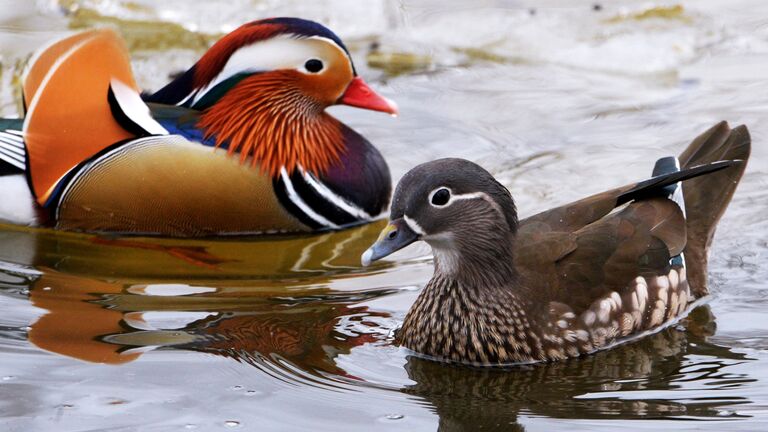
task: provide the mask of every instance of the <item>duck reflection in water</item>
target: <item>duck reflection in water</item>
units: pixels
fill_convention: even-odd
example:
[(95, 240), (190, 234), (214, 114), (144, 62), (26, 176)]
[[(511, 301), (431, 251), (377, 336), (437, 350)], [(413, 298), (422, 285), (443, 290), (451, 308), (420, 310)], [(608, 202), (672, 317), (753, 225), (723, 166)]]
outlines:
[[(241, 243), (208, 245), (205, 252), (217, 257), (216, 268), (194, 265), (188, 260), (177, 259), (157, 248), (118, 247), (67, 236), (35, 240), (45, 246), (30, 255), (30, 263), (12, 263), (30, 268), (26, 285), (33, 304), (47, 311), (31, 325), (27, 338), (42, 349), (81, 360), (115, 365), (135, 361), (151, 349), (199, 352), (225, 357), (253, 366), (266, 373), (281, 373), (288, 362), (296, 370), (361, 386), (382, 387), (346, 372), (339, 357), (358, 349), (377, 350), (391, 343), (389, 331), (398, 321), (366, 302), (397, 292), (398, 288), (339, 290), (334, 283), (359, 280), (355, 261), (381, 226), (373, 226), (362, 230), (267, 245), (247, 255)], [(714, 320), (703, 305), (682, 322), (687, 331), (671, 328), (644, 339), (586, 357), (555, 363), (499, 369), (481, 369), (445, 365), (410, 355), (405, 360), (405, 370), (412, 383), (404, 386), (383, 386), (422, 401), (440, 417), (440, 431), (477, 430), (523, 430), (526, 416), (543, 416), (561, 418), (636, 418), (723, 417), (735, 405), (748, 402), (730, 392), (708, 392), (717, 389), (734, 389), (754, 379), (729, 373), (730, 366), (750, 359), (706, 340), (714, 331)], [(689, 387), (707, 388), (708, 398), (671, 399), (657, 392)], [(138, 263), (154, 262), (163, 267), (144, 270), (170, 273), (167, 278), (141, 276)], [(254, 259), (269, 260), (265, 261), (274, 277), (250, 273)], [(90, 274), (83, 257), (90, 256), (99, 262), (97, 277)], [(18, 257), (26, 240), (15, 239), (12, 252)], [(109, 273), (122, 275), (120, 279), (111, 278)]]
[(749, 402), (747, 398), (723, 396), (712, 393), (709, 397), (685, 399), (666, 399), (660, 392), (688, 386), (702, 386), (711, 390), (743, 385), (756, 380), (745, 376), (727, 373), (728, 366), (748, 358), (725, 347), (707, 342), (706, 338), (714, 333), (715, 321), (707, 305), (693, 311), (683, 322), (686, 328), (668, 328), (649, 337), (592, 355), (559, 362), (510, 368), (477, 368), (447, 365), (417, 357), (410, 357), (405, 367), (414, 384), (403, 389), (405, 393), (422, 397), (430, 403), (439, 418), (439, 431), (524, 431), (524, 417), (571, 418), (575, 419), (704, 418), (741, 417), (726, 408)]
[[(117, 364), (133, 361), (149, 350), (172, 348), (216, 354), (253, 364), (280, 359), (295, 363), (305, 368), (343, 375), (333, 362), (335, 356), (374, 339), (367, 330), (376, 326), (369, 320), (387, 315), (369, 311), (358, 303), (383, 294), (382, 290), (350, 291), (330, 290), (331, 282), (356, 276), (357, 256), (380, 226), (367, 226), (341, 233), (331, 233), (310, 238), (285, 238), (262, 243), (236, 242), (206, 243), (204, 248), (196, 242), (165, 244), (139, 239), (76, 239), (56, 233), (31, 239), (20, 233), (13, 238), (15, 245), (29, 245), (30, 266), (38, 269), (29, 274), (29, 293), (32, 304), (48, 311), (30, 326), (29, 340), (40, 348), (90, 362)], [(92, 270), (103, 273), (96, 278), (89, 274), (88, 265), (77, 258), (83, 254), (105, 264)], [(165, 272), (165, 279), (142, 276), (142, 262), (148, 273)], [(146, 263), (170, 264), (159, 269)], [(110, 278), (108, 273), (119, 274), (119, 279)], [(344, 326), (355, 327), (345, 332)]]
[[(331, 376), (363, 386), (373, 385), (347, 373), (337, 362), (337, 358), (364, 344), (387, 344), (389, 339), (379, 320), (391, 320), (388, 315), (358, 304), (387, 293), (377, 292), (316, 292), (310, 296), (288, 298), (276, 295), (278, 287), (266, 285), (253, 291), (229, 288), (229, 296), (204, 294), (165, 296), (162, 304), (148, 295), (152, 289), (169, 287), (133, 286), (118, 293), (110, 283), (83, 285), (81, 291), (65, 299), (51, 300), (56, 289), (55, 280), (45, 277), (38, 279), (30, 293), (35, 303), (52, 311), (33, 324), (28, 336), (32, 342), (45, 349), (87, 361), (117, 364), (135, 360), (148, 350), (163, 349), (194, 351), (231, 358), (270, 373), (286, 362), (314, 375)], [(714, 331), (714, 321), (707, 306), (701, 306), (683, 322), (687, 330), (672, 327), (644, 339), (586, 357), (554, 363), (507, 368), (476, 368), (448, 365), (413, 356), (406, 358), (405, 370), (412, 383), (396, 390), (427, 402), (440, 419), (440, 431), (525, 430), (518, 418), (531, 415), (561, 418), (631, 418), (722, 417), (725, 410), (748, 400), (715, 394), (703, 399), (677, 400), (654, 397), (652, 392), (670, 390), (688, 385), (706, 385), (713, 389), (739, 386), (754, 379), (727, 373), (728, 366), (749, 359), (706, 340)], [(150, 318), (161, 309), (166, 313), (165, 321)], [(639, 391), (637, 399), (625, 398), (633, 391)], [(154, 325), (164, 323), (176, 328), (159, 328)]]

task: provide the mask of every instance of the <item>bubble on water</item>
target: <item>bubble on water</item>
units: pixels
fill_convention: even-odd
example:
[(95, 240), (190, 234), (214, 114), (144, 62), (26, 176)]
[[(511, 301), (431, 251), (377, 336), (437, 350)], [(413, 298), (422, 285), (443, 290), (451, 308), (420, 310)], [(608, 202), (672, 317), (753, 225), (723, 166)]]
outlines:
[(404, 418), (404, 415), (400, 414), (392, 413), (394, 414), (386, 414), (384, 418), (388, 420), (400, 420)]
[(236, 385), (231, 388), (231, 389), (235, 391), (239, 391), (243, 389), (243, 386), (241, 385)]
[(241, 426), (239, 421), (229, 420), (227, 421), (225, 421), (225, 426), (232, 428)]
[(255, 390), (248, 390), (244, 393), (248, 396), (253, 396), (261, 394), (261, 393)]
[(7, 375), (9, 376), (4, 376), (2, 377), (2, 381), (10, 381), (16, 379), (16, 377), (11, 375)]
[(42, 290), (45, 291), (51, 291), (52, 289), (52, 287), (46, 286), (48, 287), (43, 287)]
[(197, 429), (198, 426), (195, 424), (190, 424), (192, 423), (184, 425), (186, 426), (183, 427), (188, 430)]

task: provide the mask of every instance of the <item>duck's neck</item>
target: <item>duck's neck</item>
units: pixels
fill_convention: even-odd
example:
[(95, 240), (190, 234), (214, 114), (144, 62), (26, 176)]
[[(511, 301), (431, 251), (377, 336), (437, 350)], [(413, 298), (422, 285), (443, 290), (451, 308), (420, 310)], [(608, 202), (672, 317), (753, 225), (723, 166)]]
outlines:
[(431, 242), (435, 255), (435, 273), (409, 311), (398, 336), (399, 343), (414, 351), (444, 360), (483, 364), (504, 363), (533, 360), (537, 354), (537, 347), (527, 315), (529, 308), (528, 300), (520, 285), (518, 274), (514, 267), (513, 247), (514, 235), (509, 233), (493, 235), (494, 230), (488, 230), (488, 238), (467, 239), (472, 244), (462, 244), (460, 239), (444, 239), (447, 243)]
[(243, 161), (252, 155), (254, 165), (258, 165), (273, 178), (279, 176), (283, 167), (289, 174), (299, 166), (317, 175), (325, 174), (330, 167), (338, 162), (346, 149), (341, 122), (324, 112), (324, 107), (304, 95), (297, 87), (277, 78), (271, 74), (254, 76), (241, 82), (228, 91), (214, 104), (205, 110), (198, 125), (209, 137), (214, 135), (218, 146), (226, 145), (230, 153), (239, 152)]
[(492, 287), (507, 287), (514, 284), (517, 280), (518, 275), (514, 265), (513, 245), (514, 241), (514, 235), (503, 231), (494, 235), (493, 230), (489, 230), (487, 236), (475, 236), (467, 239), (457, 238), (438, 239), (437, 241), (430, 241), (434, 255), (435, 278), (448, 281), (454, 282), (463, 289), (471, 290), (478, 286), (484, 289)]

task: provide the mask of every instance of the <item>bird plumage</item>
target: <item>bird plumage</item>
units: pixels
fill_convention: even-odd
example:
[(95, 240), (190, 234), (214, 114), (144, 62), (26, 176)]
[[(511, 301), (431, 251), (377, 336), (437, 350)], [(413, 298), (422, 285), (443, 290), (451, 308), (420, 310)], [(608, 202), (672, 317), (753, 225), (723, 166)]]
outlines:
[[(554, 360), (586, 354), (663, 327), (681, 317), (692, 301), (706, 294), (706, 267), (707, 253), (718, 218), (722, 215), (745, 168), (749, 155), (750, 137), (744, 126), (732, 130), (723, 122), (696, 139), (680, 157), (680, 164), (659, 161), (654, 178), (607, 191), (518, 221), (511, 194), (482, 168), (468, 161), (456, 159), (439, 160), (416, 167), (398, 183), (391, 211), (391, 224), (362, 258), (369, 263), (422, 238), (432, 246), (435, 256), (435, 273), (411, 308), (397, 337), (401, 344), (417, 352), (443, 360), (485, 365)], [(682, 181), (684, 206), (678, 190)]]
[[(185, 236), (332, 229), (370, 221), (386, 208), (391, 188), (388, 167), (378, 151), (366, 139), (324, 111), (329, 105), (346, 104), (396, 114), (395, 105), (372, 91), (356, 73), (349, 53), (339, 38), (321, 24), (294, 18), (276, 18), (247, 23), (215, 43), (192, 68), (155, 93), (141, 95), (131, 71), (127, 49), (119, 36), (108, 28), (82, 32), (52, 43), (34, 57), (26, 73), (23, 86), (26, 115), (22, 123), (2, 119), (0, 135), (0, 158), (9, 173), (23, 170), (40, 216), (39, 222), (63, 229)], [(16, 154), (18, 136), (22, 139), (23, 155)]]

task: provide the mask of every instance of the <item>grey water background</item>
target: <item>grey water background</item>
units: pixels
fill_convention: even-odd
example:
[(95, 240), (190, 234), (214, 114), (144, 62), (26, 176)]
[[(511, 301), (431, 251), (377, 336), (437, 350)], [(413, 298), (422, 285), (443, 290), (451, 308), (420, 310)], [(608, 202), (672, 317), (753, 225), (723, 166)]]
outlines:
[(242, 241), (195, 241), (97, 238), (0, 225), (0, 429), (12, 431), (169, 430), (468, 430), (768, 430), (768, 221), (768, 4), (758, 0), (664, 2), (518, 1), (296, 1), (0, 0), (0, 115), (19, 116), (18, 74), (39, 45), (70, 30), (105, 25), (118, 27), (129, 42), (139, 85), (154, 90), (193, 62), (216, 37), (249, 20), (271, 16), (299, 16), (324, 22), (348, 43), (360, 74), (402, 107), (399, 119), (342, 107), (330, 111), (370, 139), (385, 155), (396, 179), (415, 164), (440, 157), (461, 156), (482, 164), (511, 189), (522, 216), (648, 176), (657, 157), (679, 153), (692, 138), (719, 120), (748, 125), (755, 145), (746, 175), (718, 229), (710, 260), (711, 299), (681, 324), (646, 339), (585, 358), (548, 365), (500, 371), (450, 367), (413, 358), (390, 344), (390, 336), (431, 274), (431, 257), (425, 245), (413, 246), (376, 267), (361, 269), (358, 258), (382, 224), (319, 236)]

